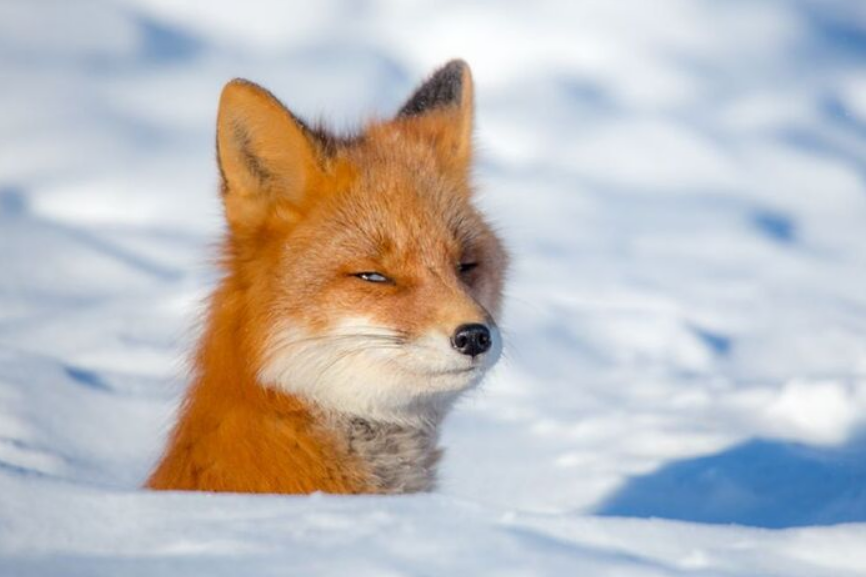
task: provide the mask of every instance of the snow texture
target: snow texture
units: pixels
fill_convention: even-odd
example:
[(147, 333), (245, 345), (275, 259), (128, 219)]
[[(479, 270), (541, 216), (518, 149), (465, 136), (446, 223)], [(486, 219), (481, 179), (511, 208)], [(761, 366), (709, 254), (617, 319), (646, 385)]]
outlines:
[[(419, 2), (326, 0), (312, 4), (265, 0), (202, 3), (168, 0), (4, 0), (0, 10), (0, 575), (401, 575), (866, 576), (866, 26), (866, 4), (853, 1), (583, 0), (579, 2)], [(201, 301), (215, 281), (211, 247), (222, 231), (213, 149), (215, 106), (223, 82), (240, 75), (265, 85), (303, 117), (350, 129), (368, 115), (392, 115), (421, 78), (453, 56), (470, 62), (476, 82), (479, 198), (515, 255), (505, 314), (506, 358), (487, 382), (446, 421), (442, 488), (437, 494), (405, 497), (299, 497), (148, 493), (138, 488), (159, 453), (185, 383), (184, 356), (193, 340)]]

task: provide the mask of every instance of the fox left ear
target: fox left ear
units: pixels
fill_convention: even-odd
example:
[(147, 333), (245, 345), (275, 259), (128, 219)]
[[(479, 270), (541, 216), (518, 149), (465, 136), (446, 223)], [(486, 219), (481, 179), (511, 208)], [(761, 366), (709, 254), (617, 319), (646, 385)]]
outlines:
[(228, 223), (235, 232), (254, 230), (263, 224), (273, 213), (296, 218), (313, 197), (312, 193), (321, 177), (315, 146), (304, 127), (272, 94), (252, 82), (236, 79), (226, 85), (221, 95), (217, 122), (217, 138), (218, 160), (223, 182), (223, 200)]
[(432, 75), (408, 100), (398, 112), (395, 123), (406, 132), (424, 139), (432, 145), (438, 159), (446, 170), (455, 170), (464, 175), (469, 169), (472, 153), (473, 107), (473, 83), (470, 69), (467, 63), (461, 60), (452, 60), (436, 71)]

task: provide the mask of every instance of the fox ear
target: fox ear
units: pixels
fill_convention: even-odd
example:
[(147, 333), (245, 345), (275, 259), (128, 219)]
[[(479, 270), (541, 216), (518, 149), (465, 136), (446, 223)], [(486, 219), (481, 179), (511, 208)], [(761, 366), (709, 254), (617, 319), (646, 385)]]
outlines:
[(431, 143), (438, 158), (445, 168), (463, 172), (468, 171), (472, 153), (473, 107), (473, 83), (469, 66), (463, 60), (452, 60), (433, 73), (431, 77), (418, 88), (398, 112), (396, 122), (405, 130), (421, 137)]
[(273, 211), (291, 214), (299, 212), (308, 199), (309, 191), (320, 171), (316, 160), (315, 147), (308, 137), (302, 124), (270, 93), (256, 84), (236, 78), (224, 87), (220, 99), (217, 126), (217, 140), (218, 160), (223, 182), (223, 198), (227, 220), (234, 231), (260, 226)]

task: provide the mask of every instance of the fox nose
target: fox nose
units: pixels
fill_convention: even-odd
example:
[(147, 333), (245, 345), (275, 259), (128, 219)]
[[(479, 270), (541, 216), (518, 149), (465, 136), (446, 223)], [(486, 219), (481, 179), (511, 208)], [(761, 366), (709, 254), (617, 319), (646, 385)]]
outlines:
[(474, 357), (487, 351), (490, 349), (492, 342), (490, 330), (483, 324), (474, 323), (458, 326), (451, 340), (453, 348), (463, 354)]

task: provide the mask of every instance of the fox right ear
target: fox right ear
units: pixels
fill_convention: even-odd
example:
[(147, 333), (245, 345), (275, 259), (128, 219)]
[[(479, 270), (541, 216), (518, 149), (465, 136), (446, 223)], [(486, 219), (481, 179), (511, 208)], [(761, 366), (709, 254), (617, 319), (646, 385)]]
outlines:
[(254, 228), (261, 225), (273, 212), (296, 216), (308, 201), (309, 192), (320, 174), (314, 147), (300, 122), (270, 93), (256, 84), (237, 78), (227, 84), (221, 94), (217, 124), (217, 138), (218, 160), (223, 183), (223, 200), (229, 225), (234, 231)]
[(406, 133), (419, 137), (431, 145), (443, 167), (464, 174), (468, 173), (472, 152), (473, 110), (473, 82), (468, 64), (461, 60), (452, 60), (437, 70), (414, 93), (399, 111), (396, 120), (398, 124)]

